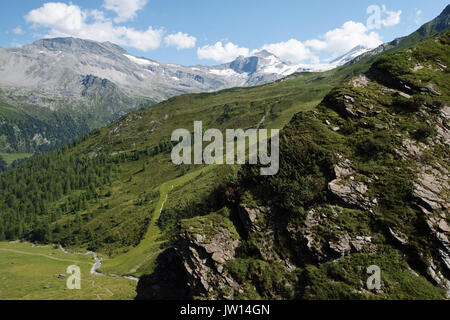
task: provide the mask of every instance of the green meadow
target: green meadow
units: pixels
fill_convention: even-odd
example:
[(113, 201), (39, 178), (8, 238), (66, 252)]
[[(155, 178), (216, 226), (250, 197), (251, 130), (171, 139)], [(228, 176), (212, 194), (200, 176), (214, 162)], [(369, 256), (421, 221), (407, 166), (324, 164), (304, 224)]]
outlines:
[[(92, 255), (78, 254), (65, 254), (58, 247), (49, 245), (41, 247), (35, 247), (31, 244), (26, 242), (0, 242), (0, 300), (123, 300), (134, 299), (135, 295), (136, 282), (128, 279), (116, 277), (91, 275), (90, 271), (94, 261)], [(66, 272), (70, 265), (78, 265), (81, 269), (81, 290), (69, 290), (66, 283), (69, 276)], [(67, 278), (58, 278), (64, 274)]]

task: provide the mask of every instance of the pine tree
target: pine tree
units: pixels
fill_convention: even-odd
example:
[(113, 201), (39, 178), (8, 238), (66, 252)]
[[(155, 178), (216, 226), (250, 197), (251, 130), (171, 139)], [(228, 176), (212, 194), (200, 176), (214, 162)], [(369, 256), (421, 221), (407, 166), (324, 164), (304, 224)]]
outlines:
[(7, 170), (8, 166), (6, 162), (2, 157), (0, 154), (0, 172), (3, 172)]

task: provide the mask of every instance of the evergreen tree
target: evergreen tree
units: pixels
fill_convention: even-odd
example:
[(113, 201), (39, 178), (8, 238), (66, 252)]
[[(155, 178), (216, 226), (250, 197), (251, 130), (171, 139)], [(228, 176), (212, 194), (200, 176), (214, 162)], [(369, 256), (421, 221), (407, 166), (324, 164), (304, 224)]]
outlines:
[(7, 170), (8, 166), (6, 162), (2, 157), (0, 154), (0, 172), (3, 172)]

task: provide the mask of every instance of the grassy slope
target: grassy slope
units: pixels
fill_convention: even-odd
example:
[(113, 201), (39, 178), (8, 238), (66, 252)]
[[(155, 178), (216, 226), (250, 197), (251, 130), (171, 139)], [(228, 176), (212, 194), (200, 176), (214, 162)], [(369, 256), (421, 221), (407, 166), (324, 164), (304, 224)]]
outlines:
[(150, 224), (146, 233), (139, 245), (122, 255), (118, 256), (111, 260), (107, 260), (101, 270), (106, 273), (116, 273), (128, 275), (140, 276), (144, 274), (149, 274), (153, 272), (157, 255), (162, 252), (161, 246), (166, 242), (162, 237), (162, 233), (158, 224), (158, 220), (163, 210), (169, 199), (169, 193), (175, 188), (189, 183), (200, 175), (205, 174), (215, 169), (215, 166), (208, 166), (170, 181), (165, 182), (160, 186), (159, 191), (160, 197), (153, 213)]
[[(332, 87), (327, 80), (322, 79), (307, 83), (321, 75), (314, 74), (301, 76), (293, 80), (255, 88), (233, 89), (217, 93), (180, 96), (158, 105), (128, 115), (104, 129), (91, 135), (88, 139), (69, 151), (73, 155), (91, 153), (101, 149), (114, 157), (142, 150), (152, 149), (161, 141), (168, 141), (173, 129), (184, 128), (192, 130), (194, 120), (203, 120), (204, 127), (233, 128), (244, 128), (255, 127), (267, 113), (263, 127), (280, 128), (289, 121), (293, 114), (302, 110), (310, 110)], [(120, 164), (121, 174), (104, 190), (109, 190), (113, 196), (99, 200), (103, 204), (108, 202), (110, 208), (105, 210), (95, 202), (90, 202), (82, 215), (92, 212), (96, 218), (86, 224), (85, 228), (92, 228), (96, 233), (119, 234), (127, 231), (122, 226), (128, 220), (137, 218), (143, 222), (155, 211), (155, 205), (160, 197), (152, 197), (151, 201), (143, 206), (135, 206), (136, 200), (148, 193), (157, 194), (160, 190), (160, 186), (184, 174), (197, 171), (197, 167), (182, 168), (174, 166), (170, 160), (170, 154), (161, 154), (154, 156), (142, 156), (138, 161), (126, 161)], [(101, 249), (103, 253), (116, 255), (127, 251), (133, 247), (118, 248), (115, 244), (104, 244)], [(61, 224), (73, 220), (74, 216), (66, 216), (61, 219)], [(220, 182), (220, 176), (213, 180), (216, 185)], [(229, 114), (224, 117), (225, 108), (229, 108)], [(125, 273), (131, 270), (125, 267), (120, 270)], [(56, 208), (64, 199), (55, 203)], [(146, 170), (141, 170), (147, 163)], [(104, 268), (108, 268), (108, 262)]]
[[(120, 171), (111, 182), (98, 189), (100, 199), (88, 201), (85, 209), (78, 212), (84, 222), (81, 231), (71, 231), (70, 227), (78, 216), (72, 213), (65, 214), (52, 223), (53, 230), (53, 242), (61, 242), (78, 250), (93, 249), (100, 252), (106, 259), (102, 271), (109, 274), (130, 274), (139, 275), (151, 273), (155, 266), (155, 259), (168, 238), (161, 238), (161, 232), (157, 224), (162, 203), (167, 198), (165, 203), (168, 209), (179, 205), (182, 199), (190, 203), (197, 203), (221, 183), (228, 170), (211, 170), (215, 167), (204, 168), (195, 166), (185, 167), (177, 167), (172, 164), (168, 153), (161, 153), (153, 156), (142, 155), (135, 159), (126, 158), (119, 163)], [(100, 152), (106, 153), (112, 158), (119, 158), (125, 155), (132, 155), (144, 150), (151, 150), (162, 141), (168, 141), (173, 129), (186, 128), (192, 130), (194, 120), (203, 120), (204, 127), (231, 128), (245, 128), (255, 127), (266, 117), (261, 126), (268, 128), (282, 128), (296, 112), (312, 109), (340, 80), (330, 72), (325, 74), (309, 74), (301, 75), (291, 80), (254, 88), (238, 88), (215, 93), (180, 96), (155, 106), (134, 112), (105, 128), (94, 132), (88, 137), (74, 147), (67, 149), (67, 156), (79, 157)], [(71, 190), (69, 194), (48, 204), (47, 214), (52, 215), (70, 198), (78, 198), (85, 190)], [(99, 241), (93, 245), (85, 236), (90, 233), (95, 235)]]
[[(91, 275), (90, 271), (93, 261), (92, 256), (63, 253), (60, 249), (49, 246), (43, 247), (33, 247), (28, 243), (18, 243), (0, 242), (0, 300), (6, 299), (41, 300), (113, 300), (134, 299), (136, 282), (126, 279)], [(76, 265), (81, 266), (81, 290), (69, 290), (66, 286), (67, 279), (59, 279), (57, 275), (66, 274), (67, 266)]]
[(5, 160), (8, 165), (10, 165), (16, 160), (26, 159), (31, 157), (34, 154), (26, 153), (4, 153), (0, 152), (0, 157), (1, 157)]

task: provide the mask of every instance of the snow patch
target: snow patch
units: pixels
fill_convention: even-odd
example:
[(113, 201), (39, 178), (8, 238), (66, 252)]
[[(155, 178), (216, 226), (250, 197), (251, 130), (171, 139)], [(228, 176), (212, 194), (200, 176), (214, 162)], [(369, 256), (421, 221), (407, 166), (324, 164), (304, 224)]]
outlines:
[(128, 58), (131, 61), (139, 65), (146, 66), (155, 65), (153, 66), (158, 66), (159, 64), (146, 59), (143, 59), (139, 58), (126, 54), (123, 55)]
[(236, 76), (238, 75), (234, 70), (230, 69), (225, 69), (221, 70), (217, 69), (212, 69), (208, 72), (215, 75), (224, 76)]

